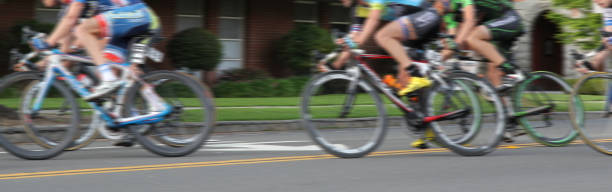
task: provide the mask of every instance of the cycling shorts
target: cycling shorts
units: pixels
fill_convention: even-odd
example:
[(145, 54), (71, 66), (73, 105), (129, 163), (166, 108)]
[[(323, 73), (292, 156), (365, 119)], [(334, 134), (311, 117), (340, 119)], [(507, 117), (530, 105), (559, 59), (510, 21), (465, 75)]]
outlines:
[(522, 20), (519, 14), (515, 10), (511, 10), (505, 12), (502, 17), (485, 22), (484, 26), (488, 28), (491, 34), (491, 40), (494, 41), (504, 42), (505, 41), (515, 41), (519, 37), (524, 34), (524, 29), (522, 24)]
[(101, 30), (101, 36), (111, 38), (105, 50), (105, 55), (110, 60), (116, 63), (120, 63), (124, 62), (128, 52), (128, 47), (131, 40), (134, 36), (159, 33), (160, 29), (159, 19), (151, 9), (143, 3), (133, 5), (119, 8), (99, 14), (95, 17)]
[(405, 39), (408, 37), (411, 30), (405, 22), (406, 20), (410, 22), (414, 29), (417, 36), (417, 39), (422, 40), (437, 36), (442, 19), (442, 18), (433, 7), (410, 15), (404, 16), (397, 20), (401, 24)]

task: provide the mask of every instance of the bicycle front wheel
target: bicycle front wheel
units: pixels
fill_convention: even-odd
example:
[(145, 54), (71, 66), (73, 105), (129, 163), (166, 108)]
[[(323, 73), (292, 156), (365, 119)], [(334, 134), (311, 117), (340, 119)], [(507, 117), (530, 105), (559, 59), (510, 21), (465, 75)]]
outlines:
[(597, 72), (591, 73), (579, 79), (575, 85), (572, 94), (572, 98), (575, 104), (570, 107), (572, 123), (573, 127), (579, 134), (582, 140), (589, 146), (597, 151), (607, 155), (612, 155), (612, 74), (608, 73)]
[(571, 119), (569, 109), (572, 103), (569, 103), (571, 96), (572, 88), (567, 82), (555, 74), (548, 72), (532, 72), (527, 79), (520, 83), (516, 88), (514, 98), (514, 105), (515, 113), (509, 115), (518, 122), (535, 141), (548, 146), (563, 146), (568, 144), (577, 137), (577, 132), (571, 127)]
[(386, 110), (384, 104), (377, 91), (369, 84), (365, 81), (356, 78), (345, 71), (332, 71), (315, 76), (307, 85), (302, 94), (301, 108), (302, 124), (309, 134), (315, 143), (327, 152), (341, 158), (356, 158), (365, 156), (376, 149), (381, 144), (386, 132), (387, 124)]
[[(150, 124), (130, 126), (130, 130), (136, 137), (143, 147), (151, 152), (162, 156), (173, 157), (184, 156), (192, 153), (201, 147), (208, 138), (214, 126), (215, 120), (215, 109), (211, 93), (202, 83), (189, 76), (178, 72), (166, 71), (156, 71), (146, 75), (142, 78), (147, 84), (153, 87), (154, 93), (172, 108), (172, 113), (165, 117), (165, 120), (154, 124)], [(138, 83), (127, 92), (123, 113), (125, 117), (149, 113), (150, 105), (144, 98), (147, 93), (143, 92), (145, 85)]]
[[(0, 144), (5, 150), (18, 157), (31, 160), (39, 160), (52, 158), (62, 153), (67, 147), (73, 143), (73, 139), (77, 136), (77, 127), (79, 126), (80, 116), (79, 106), (75, 98), (70, 89), (60, 82), (54, 81), (50, 86), (46, 86), (41, 82), (43, 77), (41, 73), (31, 72), (24, 72), (10, 75), (4, 78), (0, 82), (0, 109)], [(54, 143), (54, 145), (46, 146), (38, 145), (44, 140), (44, 143)], [(39, 95), (42, 92), (46, 94)]]
[(473, 74), (460, 71), (451, 71), (446, 72), (444, 82), (436, 82), (429, 90), (426, 99), (427, 106), (426, 115), (429, 117), (436, 117), (443, 116), (447, 114), (456, 114), (447, 119), (431, 122), (430, 127), (434, 130), (436, 142), (458, 154), (466, 156), (478, 156), (487, 154), (495, 150), (502, 139), (505, 127), (505, 115), (503, 105), (500, 98), (495, 91), (492, 85), (483, 79)]

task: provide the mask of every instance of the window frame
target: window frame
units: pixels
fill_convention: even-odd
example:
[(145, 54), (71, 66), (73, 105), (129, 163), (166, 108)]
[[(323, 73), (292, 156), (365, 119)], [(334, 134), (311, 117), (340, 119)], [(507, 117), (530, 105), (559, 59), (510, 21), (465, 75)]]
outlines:
[(319, 22), (319, 14), (318, 16), (319, 10), (319, 5), (317, 1), (307, 0), (295, 0), (293, 6), (294, 4), (294, 8), (297, 8), (297, 4), (304, 4), (315, 5), (314, 16), (313, 20), (301, 19), (297, 19), (297, 14), (296, 16), (297, 11), (295, 9), (294, 12), (293, 21), (296, 23), (301, 23), (318, 24)]
[(175, 27), (174, 32), (179, 32), (186, 29), (193, 28), (191, 27), (187, 27), (183, 29), (181, 29), (180, 22), (179, 20), (185, 18), (199, 18), (201, 22), (199, 26), (196, 27), (204, 27), (206, 23), (205, 17), (206, 11), (206, 0), (201, 0), (202, 4), (200, 8), (201, 12), (198, 14), (185, 14), (180, 12), (178, 4), (180, 0), (178, 0), (174, 2), (176, 2), (175, 15)]
[[(238, 15), (242, 16), (224, 16), (223, 13), (219, 12), (219, 16), (217, 17), (219, 24), (218, 32), (221, 33), (221, 28), (220, 24), (222, 20), (228, 20), (241, 21), (239, 38), (222, 38), (219, 33), (219, 40), (222, 44), (225, 42), (238, 42), (240, 46), (240, 58), (226, 58), (225, 48), (221, 60), (221, 62), (217, 68), (219, 68), (225, 61), (234, 62), (238, 61), (240, 66), (237, 68), (228, 68), (228, 70), (235, 69), (239, 69), (244, 68), (246, 54), (245, 52), (246, 40), (245, 42), (246, 34), (246, 24), (247, 4), (247, 0), (238, 0), (243, 1), (241, 4), (243, 7), (239, 10), (243, 11)], [(221, 4), (218, 6), (222, 6)], [(221, 7), (219, 7), (220, 11)]]

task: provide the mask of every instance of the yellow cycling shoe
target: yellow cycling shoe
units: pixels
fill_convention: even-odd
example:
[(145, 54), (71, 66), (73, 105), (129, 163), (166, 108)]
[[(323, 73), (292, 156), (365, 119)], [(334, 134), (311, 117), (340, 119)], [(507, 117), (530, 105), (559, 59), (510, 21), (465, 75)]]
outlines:
[(398, 94), (401, 96), (403, 96), (414, 91), (431, 85), (432, 84), (431, 81), (425, 78), (419, 77), (412, 77), (409, 84), (404, 88), (399, 91)]
[(426, 149), (428, 148), (427, 143), (422, 139), (418, 139), (414, 141), (411, 144), (411, 145), (413, 148)]
[(424, 140), (431, 141), (433, 141), (435, 137), (435, 133), (430, 129), (432, 128), (427, 128), (425, 132), (425, 140), (422, 139), (418, 139), (412, 142), (411, 145), (412, 147), (421, 149), (425, 149), (429, 148), (426, 141)]
[(427, 128), (425, 132), (425, 136), (426, 140), (430, 141), (434, 140), (435, 136), (436, 136), (432, 129), (431, 128)]

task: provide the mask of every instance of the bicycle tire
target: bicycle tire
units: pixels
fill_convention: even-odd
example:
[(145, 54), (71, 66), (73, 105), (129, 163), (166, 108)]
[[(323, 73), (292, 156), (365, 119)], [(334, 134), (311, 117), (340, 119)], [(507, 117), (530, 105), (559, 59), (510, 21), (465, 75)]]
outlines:
[[(68, 151), (74, 151), (89, 145), (90, 144), (95, 141), (96, 138), (100, 135), (97, 130), (97, 126), (105, 126), (105, 122), (100, 118), (100, 116), (95, 113), (91, 117), (92, 119), (83, 133), (76, 138), (74, 140), (72, 144), (68, 146), (65, 150)], [(31, 135), (34, 142), (41, 146), (48, 148), (53, 148), (57, 143), (47, 139), (37, 136), (41, 134), (39, 134), (34, 130), (25, 127), (26, 130), (30, 132)], [(29, 87), (23, 90), (27, 91), (25, 92), (30, 91), (31, 86)], [(78, 128), (79, 132), (81, 131), (81, 128)]]
[[(18, 146), (17, 143), (12, 143), (10, 139), (0, 134), (0, 144), (8, 152), (20, 158), (31, 160), (42, 160), (55, 157), (61, 154), (67, 147), (71, 145), (77, 134), (76, 128), (79, 124), (80, 116), (79, 107), (71, 90), (61, 83), (54, 81), (51, 87), (56, 89), (66, 101), (70, 103), (70, 110), (71, 112), (69, 116), (70, 121), (64, 134), (59, 134), (63, 140), (54, 146), (48, 148), (43, 146), (41, 149), (29, 150)], [(28, 86), (43, 79), (43, 74), (38, 72), (20, 72), (9, 75), (0, 81), (0, 94), (11, 85), (15, 85), (22, 82)], [(35, 141), (41, 136), (36, 134), (31, 130), (37, 130), (32, 128), (34, 123), (30, 114), (25, 114), (24, 109), (23, 102), (19, 102), (19, 118), (23, 123), (24, 131), (29, 138)], [(19, 144), (27, 144), (28, 142), (21, 141)], [(27, 95), (23, 95), (20, 99), (24, 99)], [(49, 129), (53, 132), (57, 132), (57, 130)]]
[[(441, 145), (462, 156), (480, 156), (493, 152), (502, 140), (506, 121), (505, 110), (501, 99), (491, 84), (487, 81), (479, 77), (474, 74), (462, 71), (449, 71), (445, 73), (446, 78), (444, 84), (452, 85), (448, 88), (444, 88), (443, 83), (436, 81), (433, 86), (429, 88), (426, 99), (428, 105), (426, 114), (429, 116), (440, 115), (433, 112), (432, 106), (435, 102), (434, 94), (441, 92), (446, 100), (446, 96), (459, 97), (456, 88), (465, 91), (465, 96), (470, 100), (463, 103), (470, 105), (471, 116), (467, 115), (468, 121), (472, 123), (467, 133), (458, 139), (453, 137), (450, 133), (449, 129), (455, 129), (456, 123), (443, 121), (439, 122), (430, 122), (430, 128), (435, 132), (435, 141)], [(483, 129), (483, 119), (485, 112), (491, 117), (488, 123), (493, 123), (492, 129)], [(475, 90), (481, 90), (488, 94), (489, 102), (484, 102), (476, 95)], [(448, 128), (441, 128), (444, 123), (450, 123)], [(460, 101), (465, 100), (460, 98), (455, 98)]]
[[(513, 107), (516, 112), (528, 111), (530, 109), (524, 110), (526, 108), (537, 108), (526, 106), (530, 103), (539, 102), (547, 102), (540, 104), (554, 106), (552, 110), (555, 111), (549, 114), (560, 116), (555, 121), (564, 121), (566, 117), (568, 119), (571, 112), (563, 110), (562, 106), (557, 107), (557, 99), (553, 98), (536, 84), (544, 82), (546, 87), (554, 87), (559, 86), (562, 92), (571, 97), (572, 87), (564, 80), (554, 73), (542, 71), (531, 72), (529, 76), (515, 88)], [(547, 126), (542, 126), (542, 128), (537, 128), (538, 122), (535, 121), (532, 116), (525, 116), (518, 118), (518, 121), (532, 139), (533, 139), (537, 142), (547, 146), (558, 147), (567, 145), (578, 136), (577, 132), (569, 126), (567, 127), (568, 131), (564, 131), (559, 137), (555, 130), (542, 130)], [(540, 101), (537, 97), (546, 97), (547, 101)], [(537, 90), (530, 90), (532, 82)], [(527, 96), (528, 93), (537, 96)], [(565, 99), (560, 99), (564, 102), (568, 100)], [(561, 123), (563, 127), (566, 123)], [(568, 116), (564, 116), (566, 112)], [(566, 104), (571, 106), (573, 104)], [(554, 82), (557, 85), (553, 85)], [(572, 124), (568, 122), (567, 124)]]
[[(167, 123), (164, 125), (173, 126), (169, 119), (145, 128), (138, 126), (130, 126), (129, 131), (133, 133), (140, 144), (149, 151), (155, 154), (168, 157), (176, 157), (188, 155), (194, 152), (198, 149), (205, 143), (214, 127), (216, 114), (212, 95), (207, 87), (192, 77), (183, 73), (171, 71), (154, 71), (142, 77), (143, 82), (156, 83), (155, 81), (163, 81), (162, 83), (168, 82), (168, 80), (174, 80), (179, 83), (174, 85), (185, 85), (192, 95), (195, 102), (201, 104), (196, 107), (189, 107), (196, 109), (191, 111), (203, 113), (199, 122), (191, 122), (195, 125), (189, 125), (181, 124), (189, 131), (200, 130), (192, 136), (186, 139), (175, 139), (176, 134), (171, 136), (171, 134), (162, 132), (160, 127), (154, 127)], [(127, 91), (123, 115), (126, 117), (134, 113), (138, 93), (143, 84), (137, 83)], [(185, 105), (175, 103), (171, 103), (169, 98), (164, 97), (164, 94), (158, 90), (155, 91), (169, 104), (173, 104), (176, 114), (178, 107), (184, 107)], [(188, 126), (194, 126), (196, 129), (189, 129)], [(178, 98), (175, 100), (171, 102), (180, 102)], [(168, 94), (173, 94), (171, 90)], [(166, 134), (164, 135), (154, 135), (156, 134)], [(157, 89), (159, 85), (155, 85)]]
[[(572, 125), (575, 131), (578, 132), (580, 137), (585, 144), (596, 151), (606, 155), (612, 155), (612, 147), (607, 147), (602, 144), (610, 142), (599, 139), (597, 139), (591, 136), (597, 137), (602, 135), (597, 135), (597, 136), (591, 134), (584, 129), (592, 129), (594, 126), (586, 126), (586, 116), (587, 106), (584, 104), (587, 102), (594, 102), (592, 101), (587, 101), (582, 99), (580, 91), (590, 80), (598, 78), (602, 78), (607, 79), (608, 82), (612, 81), (612, 74), (603, 72), (593, 72), (581, 77), (574, 85), (571, 99), (573, 99), (575, 104), (570, 106), (570, 113), (572, 121)], [(603, 116), (599, 121), (605, 120), (604, 124), (610, 125), (612, 122), (612, 118)], [(595, 122), (599, 120), (596, 119), (591, 119), (594, 117), (590, 117), (589, 122)], [(595, 110), (591, 109), (591, 112), (598, 112)], [(599, 105), (597, 102), (595, 105)]]
[[(341, 109), (340, 116), (337, 117), (335, 113), (328, 117), (324, 115), (324, 111), (328, 113), (334, 109), (339, 108), (338, 105), (322, 105), (323, 109), (319, 109), (314, 106), (311, 108), (310, 104), (316, 105), (317, 102), (322, 101), (317, 99), (317, 95), (322, 88), (326, 82), (334, 82), (333, 86), (338, 86), (337, 81), (348, 81), (350, 86), (353, 78), (347, 71), (331, 71), (314, 76), (306, 85), (302, 93), (301, 109), (302, 125), (307, 131), (313, 141), (326, 152), (341, 158), (357, 158), (365, 156), (378, 148), (382, 143), (387, 131), (387, 115), (386, 110), (378, 91), (363, 79), (358, 79), (357, 87), (364, 91), (363, 95), (369, 95), (374, 103), (375, 109), (368, 105), (367, 108), (376, 111), (378, 115), (373, 118), (376, 122), (373, 123), (374, 128), (372, 132), (370, 127), (366, 127), (362, 130), (355, 130), (357, 125), (353, 124), (344, 125), (352, 130), (344, 130), (341, 124), (355, 120), (358, 117), (352, 118), (353, 113), (347, 114), (343, 114), (345, 109)], [(344, 102), (341, 106), (347, 106), (346, 102), (349, 102), (351, 110), (355, 107), (355, 103), (359, 102), (357, 95), (346, 94), (346, 88), (340, 85), (339, 92), (339, 100)], [(357, 141), (357, 132), (364, 133), (366, 142)], [(350, 137), (343, 136), (347, 132), (351, 132)], [(326, 95), (322, 95), (321, 98), (325, 99)], [(368, 125), (359, 125), (362, 126), (370, 126)], [(351, 146), (355, 143), (355, 147)]]

